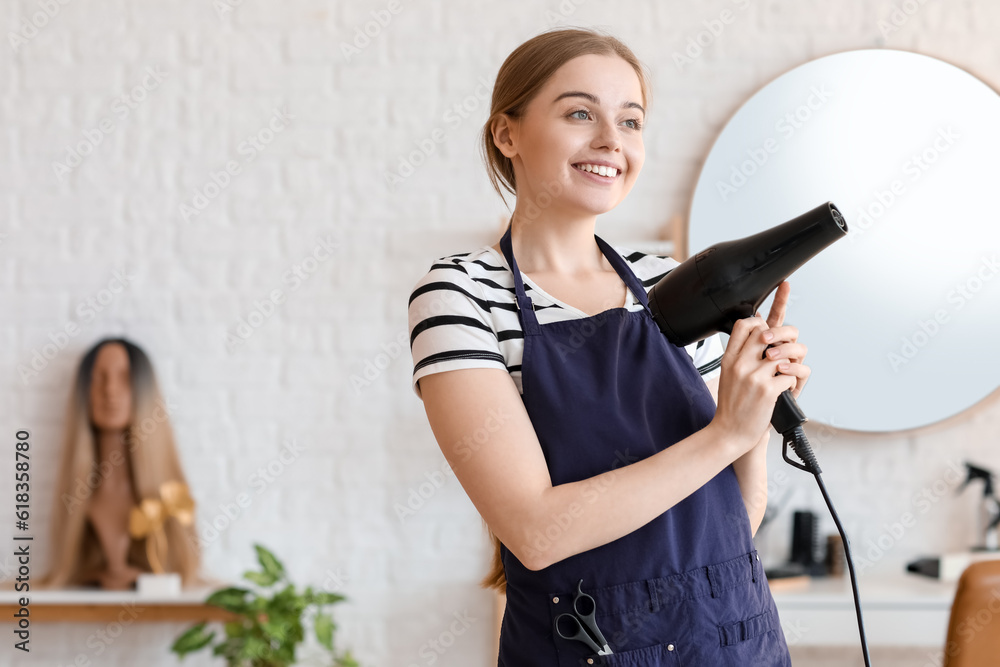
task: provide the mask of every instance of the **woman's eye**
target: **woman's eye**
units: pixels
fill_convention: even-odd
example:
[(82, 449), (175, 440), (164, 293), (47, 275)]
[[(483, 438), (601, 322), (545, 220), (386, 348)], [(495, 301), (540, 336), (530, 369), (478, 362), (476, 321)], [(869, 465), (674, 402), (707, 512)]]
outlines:
[(585, 110), (576, 110), (578, 111), (571, 112), (570, 117), (575, 116), (578, 114), (582, 114), (585, 116), (584, 117), (580, 119), (586, 119), (587, 115), (588, 117), (590, 113)]
[(634, 123), (630, 127), (630, 129), (638, 130), (641, 129), (642, 125), (641, 121), (638, 119), (630, 119), (624, 122), (629, 123)]

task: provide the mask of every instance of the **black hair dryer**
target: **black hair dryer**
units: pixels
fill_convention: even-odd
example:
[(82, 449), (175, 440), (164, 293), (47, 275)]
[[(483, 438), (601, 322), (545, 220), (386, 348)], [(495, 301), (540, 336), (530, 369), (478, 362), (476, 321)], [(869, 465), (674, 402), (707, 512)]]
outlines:
[[(847, 234), (847, 223), (833, 202), (827, 202), (791, 220), (745, 238), (719, 243), (705, 249), (681, 263), (655, 284), (648, 294), (649, 305), (657, 325), (674, 345), (685, 346), (719, 332), (730, 334), (736, 320), (753, 316), (766, 297), (786, 278), (815, 255)], [(806, 418), (788, 389), (779, 397), (772, 416), (772, 424), (783, 437), (786, 446), (784, 457), (787, 462), (808, 472), (820, 472), (801, 427)], [(792, 447), (806, 465), (802, 465), (788, 458), (787, 445)]]

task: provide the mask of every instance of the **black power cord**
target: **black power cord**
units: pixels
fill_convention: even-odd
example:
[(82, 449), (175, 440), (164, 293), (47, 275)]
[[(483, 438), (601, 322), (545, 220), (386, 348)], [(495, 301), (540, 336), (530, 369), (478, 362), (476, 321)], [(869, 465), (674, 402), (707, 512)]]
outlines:
[[(794, 467), (814, 475), (824, 499), (841, 537), (849, 570), (865, 666), (871, 667), (855, 570), (849, 540), (843, 527), (822, 479), (820, 467), (801, 425), (806, 420), (787, 389), (780, 397), (787, 395), (791, 402), (782, 407), (779, 399), (779, 407), (785, 408), (787, 424), (782, 432), (783, 448), (782, 455), (785, 461)], [(801, 463), (788, 457), (789, 446), (801, 460)], [(802, 420), (797, 425), (791, 425), (800, 415)], [(775, 408), (776, 420), (779, 409)]]

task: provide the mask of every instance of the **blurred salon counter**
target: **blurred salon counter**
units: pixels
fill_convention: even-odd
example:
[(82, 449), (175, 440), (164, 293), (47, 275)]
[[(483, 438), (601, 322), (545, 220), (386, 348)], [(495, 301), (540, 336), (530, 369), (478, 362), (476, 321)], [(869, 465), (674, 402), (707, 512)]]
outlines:
[[(871, 574), (859, 576), (858, 586), (869, 647), (927, 647), (931, 649), (943, 649), (946, 639), (949, 616), (957, 585), (903, 572), (898, 574)], [(781, 579), (773, 583), (772, 592), (789, 646), (861, 646), (849, 575), (841, 577), (814, 578), (800, 586), (785, 586)]]

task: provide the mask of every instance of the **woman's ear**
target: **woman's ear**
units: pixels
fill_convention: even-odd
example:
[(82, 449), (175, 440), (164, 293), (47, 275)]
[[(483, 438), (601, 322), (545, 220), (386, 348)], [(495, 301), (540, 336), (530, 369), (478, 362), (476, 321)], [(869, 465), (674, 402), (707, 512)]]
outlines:
[(494, 143), (503, 154), (508, 158), (512, 159), (517, 153), (517, 124), (515, 120), (511, 118), (506, 114), (500, 113), (494, 121), (491, 130)]

